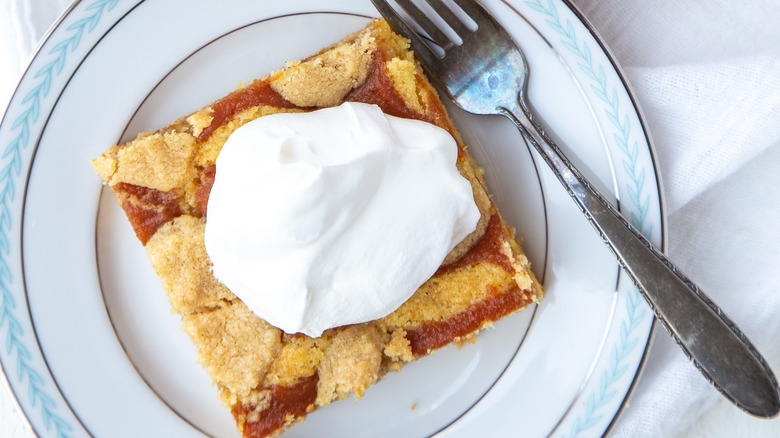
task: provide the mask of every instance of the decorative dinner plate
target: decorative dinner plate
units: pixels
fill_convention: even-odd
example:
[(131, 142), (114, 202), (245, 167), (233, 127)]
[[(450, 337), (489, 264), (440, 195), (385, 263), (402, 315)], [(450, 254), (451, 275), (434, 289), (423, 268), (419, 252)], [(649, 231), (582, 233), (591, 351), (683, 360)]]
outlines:
[[(302, 58), (362, 27), (377, 14), (368, 0), (213, 1), (207, 0), (83, 0), (75, 4), (49, 33), (22, 79), (0, 126), (0, 359), (11, 388), (34, 431), (41, 437), (238, 436), (229, 413), (218, 403), (214, 386), (196, 362), (195, 350), (169, 310), (166, 297), (125, 217), (88, 162), (107, 148), (191, 112), (249, 80), (281, 67), (285, 60)], [(316, 412), (284, 436), (530, 436), (599, 436), (611, 427), (637, 379), (652, 331), (652, 314), (564, 190), (507, 119), (467, 114), (450, 108), (473, 154), (486, 170), (488, 183), (508, 222), (515, 227), (548, 294), (540, 305), (505, 319), (462, 348), (448, 347), (403, 369), (368, 390), (360, 402), (340, 401)], [(664, 219), (653, 152), (633, 97), (606, 49), (573, 8), (560, 0), (487, 0), (483, 1), (523, 47), (531, 69), (529, 96), (551, 133), (591, 179), (651, 241), (664, 246)]]

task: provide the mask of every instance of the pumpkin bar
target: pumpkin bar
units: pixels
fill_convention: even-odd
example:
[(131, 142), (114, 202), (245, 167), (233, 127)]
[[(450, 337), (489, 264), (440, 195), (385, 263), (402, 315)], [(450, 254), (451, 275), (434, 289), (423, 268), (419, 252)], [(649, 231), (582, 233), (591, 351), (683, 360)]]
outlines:
[[(143, 133), (128, 143), (114, 146), (91, 163), (116, 196), (163, 285), (173, 311), (182, 317), (182, 328), (195, 344), (200, 364), (205, 368), (244, 437), (275, 437), (313, 411), (352, 394), (357, 398), (385, 375), (448, 344), (468, 341), (495, 321), (542, 299), (543, 292), (514, 236), (514, 230), (504, 222), (485, 185), (481, 171), (468, 152), (444, 107), (410, 50), (407, 40), (394, 33), (384, 21), (376, 20), (361, 31), (305, 60), (287, 63), (282, 69), (252, 82), (205, 107), (154, 132)], [(229, 134), (247, 122), (272, 113), (309, 111), (341, 104), (346, 101), (377, 104), (386, 114), (425, 121), (449, 131), (458, 144), (457, 170), (470, 182), (481, 217), (475, 231), (454, 248), (434, 275), (392, 314), (375, 321), (330, 329), (317, 338), (283, 332), (253, 314), (234, 294), (214, 278), (203, 241), (208, 199), (215, 176), (215, 161)]]

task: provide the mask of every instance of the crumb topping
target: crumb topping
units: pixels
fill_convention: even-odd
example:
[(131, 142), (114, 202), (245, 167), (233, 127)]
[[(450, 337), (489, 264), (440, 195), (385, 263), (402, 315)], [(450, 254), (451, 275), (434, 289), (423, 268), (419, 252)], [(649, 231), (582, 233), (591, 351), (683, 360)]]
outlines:
[(195, 139), (186, 132), (170, 132), (162, 133), (158, 132), (150, 134), (142, 134), (125, 146), (113, 148), (107, 153), (100, 157), (95, 164), (99, 173), (110, 186), (120, 182), (156, 189), (162, 191), (168, 191), (180, 186), (189, 178), (194, 177), (194, 170), (190, 164), (192, 158), (195, 151)]
[(387, 335), (373, 324), (360, 324), (347, 327), (338, 331), (332, 339), (330, 346), (325, 350), (325, 354), (319, 368), (319, 381), (317, 391), (317, 405), (324, 406), (335, 400), (344, 398), (354, 393), (356, 398), (360, 398), (368, 387), (380, 379), (383, 375), (381, 366)]
[(205, 223), (203, 219), (199, 219), (189, 215), (183, 215), (162, 226), (147, 243), (146, 248), (147, 254), (168, 295), (174, 313), (185, 315), (223, 306), (226, 301), (235, 300), (235, 295), (215, 279), (211, 273), (211, 265), (205, 249), (204, 238)]
[(190, 124), (193, 138), (196, 138), (212, 123), (213, 117), (211, 114), (212, 110), (209, 106), (197, 112), (192, 114), (185, 119)]
[(237, 401), (249, 399), (253, 391), (261, 382), (281, 347), (281, 332), (253, 314), (242, 302), (236, 300), (229, 305), (207, 312), (185, 315), (182, 319), (182, 329), (190, 335), (198, 349), (199, 361), (218, 387), (223, 387), (235, 396), (224, 400), (229, 407)]
[(395, 362), (410, 362), (415, 359), (411, 349), (410, 342), (406, 337), (406, 330), (398, 328), (400, 329), (393, 330), (390, 335), (390, 339), (385, 346), (384, 351), (385, 356), (386, 356)]
[(371, 33), (367, 33), (350, 44), (339, 45), (308, 60), (288, 63), (286, 67), (275, 75), (271, 81), (272, 88), (290, 102), (300, 107), (328, 107), (335, 106), (341, 103), (348, 92), (362, 84), (365, 80), (368, 74), (372, 59), (371, 54), (374, 49), (374, 38)]

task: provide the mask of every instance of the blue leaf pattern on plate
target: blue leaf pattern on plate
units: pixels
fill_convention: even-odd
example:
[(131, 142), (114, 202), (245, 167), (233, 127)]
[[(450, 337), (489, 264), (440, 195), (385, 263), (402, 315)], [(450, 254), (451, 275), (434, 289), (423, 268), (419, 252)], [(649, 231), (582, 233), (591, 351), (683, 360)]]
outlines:
[[(645, 176), (644, 170), (638, 169), (637, 164), (639, 148), (637, 143), (631, 139), (631, 128), (627, 112), (623, 111), (620, 106), (617, 89), (608, 84), (603, 65), (594, 65), (590, 49), (586, 42), (579, 43), (571, 22), (562, 23), (555, 4), (550, 0), (544, 6), (540, 0), (525, 2), (531, 9), (545, 16), (548, 26), (562, 37), (561, 45), (578, 58), (577, 67), (590, 81), (590, 88), (596, 98), (605, 104), (605, 115), (614, 130), (612, 137), (614, 143), (623, 154), (621, 166), (629, 181), (625, 187), (629, 200), (636, 211), (631, 211), (629, 216), (632, 224), (646, 236), (652, 235), (652, 226), (645, 224), (650, 202), (649, 195), (644, 194)], [(584, 412), (577, 416), (568, 435), (572, 438), (581, 436), (587, 431), (597, 425), (602, 418), (600, 411), (616, 394), (612, 387), (627, 370), (625, 360), (636, 347), (639, 339), (635, 332), (646, 313), (643, 300), (635, 288), (631, 288), (627, 295), (626, 306), (626, 315), (620, 323), (620, 335), (609, 351), (610, 357), (609, 365), (599, 376), (599, 384), (596, 390), (589, 394), (582, 394), (586, 401)]]
[(22, 102), (26, 107), (13, 122), (11, 129), (17, 133), (15, 137), (6, 147), (1, 157), (7, 161), (0, 170), (0, 184), (3, 188), (0, 192), (0, 298), (0, 329), (6, 329), (5, 342), (6, 353), (10, 356), (16, 355), (16, 377), (20, 383), (27, 382), (28, 396), (33, 407), (40, 407), (43, 423), (47, 431), (54, 431), (59, 438), (69, 438), (74, 429), (68, 422), (59, 415), (57, 402), (47, 393), (53, 389), (47, 386), (36, 364), (32, 364), (31, 355), (24, 343), (25, 333), (15, 314), (18, 305), (11, 293), (11, 285), (15, 282), (8, 264), (8, 258), (11, 257), (8, 233), (12, 225), (11, 205), (16, 195), (16, 184), (22, 170), (22, 153), (30, 144), (30, 131), (32, 126), (39, 121), (41, 102), (48, 97), (53, 79), (62, 73), (67, 60), (68, 53), (72, 53), (78, 46), (84, 33), (92, 32), (100, 21), (104, 13), (113, 10), (119, 0), (98, 0), (86, 7), (87, 15), (68, 26), (69, 37), (55, 45), (48, 53), (53, 58), (32, 76), (40, 81), (23, 97)]

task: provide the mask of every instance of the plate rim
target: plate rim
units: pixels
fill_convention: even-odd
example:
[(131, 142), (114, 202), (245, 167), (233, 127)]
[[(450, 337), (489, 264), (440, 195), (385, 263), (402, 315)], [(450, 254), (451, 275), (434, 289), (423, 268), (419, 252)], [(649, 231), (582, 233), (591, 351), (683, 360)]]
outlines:
[[(665, 252), (667, 245), (666, 212), (660, 174), (654, 145), (647, 127), (647, 123), (634, 93), (622, 69), (601, 37), (579, 10), (570, 0), (556, 0), (570, 9), (591, 34), (601, 50), (606, 55), (621, 81), (636, 113), (647, 143), (657, 188), (658, 200), (660, 207), (660, 224), (661, 250)], [(75, 0), (63, 13), (44, 35), (32, 55), (12, 94), (0, 123), (0, 127), (7, 126), (10, 110), (19, 99), (18, 95), (25, 80), (30, 80), (32, 75), (31, 70), (35, 61), (39, 59), (44, 48), (70, 15), (85, 2), (81, 0)], [(632, 381), (605, 432), (609, 432), (624, 409), (628, 400), (631, 396), (642, 373), (654, 335), (654, 324), (651, 324), (642, 356)], [(0, 355), (0, 364), (4, 371), (3, 375), (7, 386), (14, 397), (14, 401), (24, 415), (26, 422), (34, 432), (39, 433), (41, 427), (36, 427), (37, 422), (32, 419), (33, 413), (23, 408), (19, 400), (19, 392), (25, 388), (16, 389), (7, 372), (10, 368), (3, 362)], [(109, 12), (118, 4), (120, 0), (97, 0), (87, 6), (87, 10), (99, 8), (101, 14), (106, 7)], [(79, 426), (83, 425), (65, 400), (66, 409), (75, 419)], [(140, 0), (122, 14), (128, 13), (145, 0)], [(46, 376), (51, 377), (48, 368), (44, 369)], [(34, 150), (40, 140), (39, 135), (34, 144)], [(55, 426), (59, 424), (55, 415), (53, 421)], [(33, 402), (33, 407), (41, 409), (42, 403), (37, 406)], [(11, 249), (8, 254), (12, 256), (16, 253)], [(507, 0), (501, 0), (505, 4), (512, 6)], [(40, 349), (36, 336), (36, 348)], [(101, 36), (93, 44), (99, 43)], [(55, 392), (59, 391), (55, 382)], [(0, 331), (5, 329), (0, 324)], [(45, 426), (46, 431), (50, 431), (49, 427)], [(29, 307), (25, 307), (29, 315)], [(64, 397), (60, 392), (56, 395)], [(554, 0), (550, 0), (551, 6)], [(48, 415), (43, 413), (44, 418)]]
[[(643, 135), (647, 142), (647, 146), (656, 184), (657, 195), (659, 206), (660, 241), (657, 245), (662, 253), (666, 253), (668, 245), (668, 222), (662, 175), (660, 171), (655, 144), (648, 126), (646, 116), (637, 98), (636, 93), (628, 80), (624, 69), (598, 30), (574, 3), (570, 0), (558, 0), (574, 14), (589, 33), (604, 54), (617, 75), (631, 102), (632, 107), (636, 113)], [(616, 425), (623, 412), (628, 408), (629, 402), (635, 391), (647, 364), (648, 357), (657, 334), (654, 315), (647, 334), (647, 339), (633, 378), (624, 395), (616, 411), (603, 431), (602, 436), (608, 435)], [(512, 7), (507, 0), (499, 0), (503, 3)], [(650, 306), (643, 299), (642, 304)], [(572, 433), (571, 436), (575, 436), (579, 433)], [(548, 3), (552, 8), (552, 0)], [(622, 210), (619, 204), (617, 209)], [(525, 2), (531, 4), (530, 0)], [(535, 1), (540, 4), (540, 0)]]
[[(58, 437), (70, 437), (72, 433), (78, 433), (64, 417), (72, 418), (74, 424), (80, 431), (90, 435), (86, 427), (65, 398), (50, 370), (35, 329), (27, 299), (22, 252), (22, 241), (23, 223), (27, 185), (32, 168), (30, 159), (26, 170), (22, 162), (16, 176), (21, 178), (23, 170), (25, 183), (20, 195), (21, 201), (13, 201), (15, 190), (9, 195), (13, 202), (17, 202), (21, 205), (15, 209), (9, 208), (3, 198), (3, 216), (7, 213), (15, 217), (18, 209), (19, 231), (11, 236), (19, 239), (18, 247), (10, 248), (6, 231), (15, 231), (8, 218), (0, 227), (0, 236), (4, 243), (0, 249), (0, 264), (3, 269), (0, 290), (2, 297), (0, 304), (0, 332), (7, 328), (5, 353), (10, 357), (12, 348), (16, 348), (17, 366), (25, 360), (30, 360), (29, 351), (17, 341), (11, 342), (12, 332), (29, 328), (32, 335), (36, 357), (32, 359), (42, 362), (20, 366), (17, 375), (19, 386), (28, 385), (27, 389), (32, 398), (31, 406), (27, 409), (18, 394), (25, 388), (16, 388), (8, 373), (9, 368), (0, 353), (1, 380), (12, 394), (14, 405), (22, 415), (22, 422), (37, 436), (44, 436), (43, 430), (54, 434)], [(121, 0), (96, 0), (86, 7), (92, 14), (72, 23), (63, 32), (70, 30), (75, 32), (50, 50), (49, 54), (60, 52), (55, 59), (35, 73), (31, 73), (33, 66), (43, 55), (43, 51), (72, 15), (87, 0), (73, 0), (46, 31), (30, 55), (0, 119), (0, 138), (3, 138), (3, 129), (7, 128), (11, 109), (18, 104), (19, 94), (25, 82), (38, 77), (45, 69), (45, 80), (34, 89), (33, 103), (26, 113), (32, 112), (32, 124), (38, 123), (39, 97), (38, 92), (42, 90), (44, 99), (51, 89), (52, 71), (55, 79), (63, 73), (69, 46), (72, 53), (80, 46), (85, 33), (89, 34), (98, 27), (105, 13), (113, 10)], [(7, 266), (16, 261), (19, 265), (21, 296), (24, 300), (24, 316), (29, 324), (21, 329), (15, 328), (20, 322), (8, 311), (18, 304), (12, 300), (9, 307), (7, 301), (13, 288), (12, 269)], [(29, 126), (25, 123), (20, 134), (3, 149), (2, 160), (14, 146), (30, 151), (30, 158), (34, 157), (44, 130), (29, 131)], [(92, 41), (92, 45), (86, 52), (87, 56), (118, 21), (114, 21), (105, 32)], [(14, 178), (10, 163), (2, 169), (2, 179)], [(127, 14), (146, 0), (140, 0), (121, 14)], [(35, 420), (30, 411), (34, 408), (40, 410), (41, 417)], [(63, 90), (64, 86), (50, 104), (53, 110)], [(44, 128), (52, 112), (50, 110), (40, 125)], [(78, 66), (69, 72), (67, 83), (78, 70)], [(15, 129), (23, 116), (19, 115), (10, 129)], [(36, 133), (34, 141), (28, 145), (30, 132)], [(22, 98), (22, 104), (31, 97), (32, 92)], [(22, 113), (26, 122), (29, 114)], [(10, 181), (2, 191), (6, 193)], [(85, 56), (78, 61), (77, 65), (84, 61)]]
[[(628, 80), (624, 69), (598, 30), (571, 0), (561, 0), (578, 18), (599, 45), (615, 70), (632, 103), (632, 106), (636, 112), (645, 137), (648, 144), (648, 148), (656, 182), (660, 214), (660, 241), (659, 248), (662, 253), (666, 253), (668, 245), (668, 230), (666, 202), (663, 187), (663, 181), (654, 141), (648, 126), (645, 114), (633, 88)], [(652, 345), (657, 334), (655, 321), (650, 327), (646, 344), (635, 375), (617, 411), (605, 430), (604, 435), (609, 434), (626, 408), (644, 371)]]

